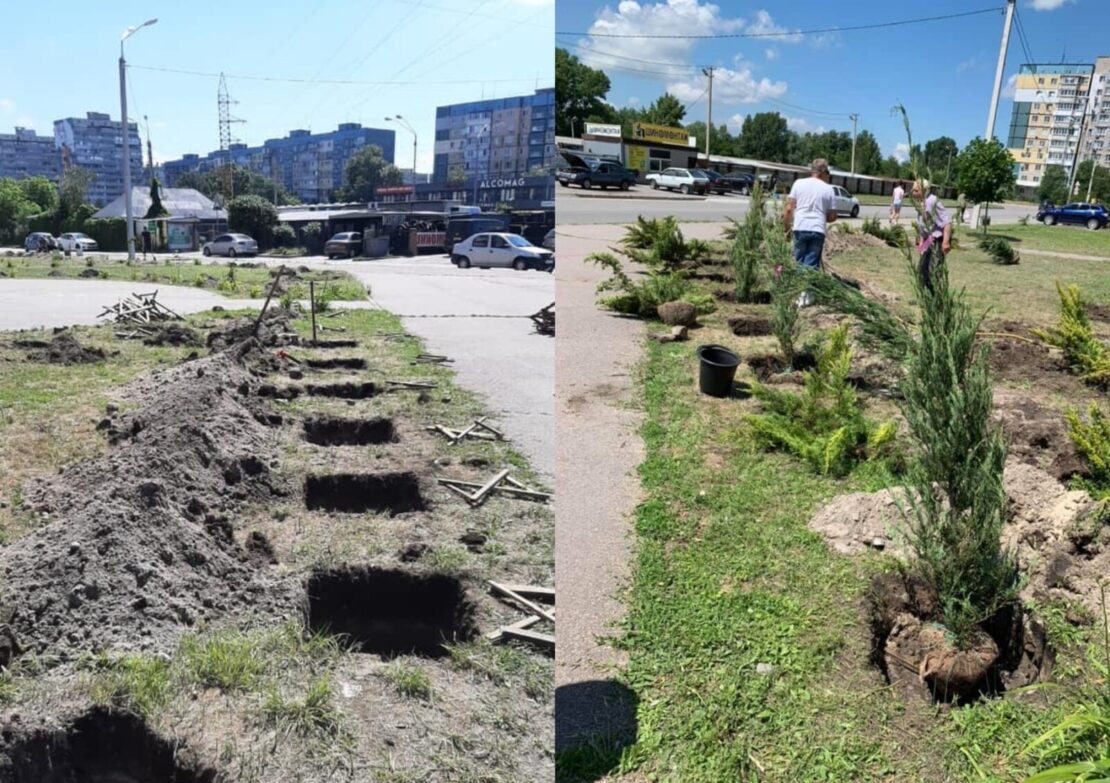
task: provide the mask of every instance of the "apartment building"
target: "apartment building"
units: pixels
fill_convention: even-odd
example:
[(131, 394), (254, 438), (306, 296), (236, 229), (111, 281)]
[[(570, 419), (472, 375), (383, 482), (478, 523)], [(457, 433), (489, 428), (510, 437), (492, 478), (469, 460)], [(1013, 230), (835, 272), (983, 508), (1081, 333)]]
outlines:
[(1080, 150), (1079, 161), (1094, 160), (1098, 166), (1110, 167), (1110, 56), (1097, 57), (1094, 67), (1087, 107), (1087, 115)]
[(22, 179), (37, 176), (42, 176), (54, 181), (58, 180), (61, 172), (61, 160), (52, 136), (40, 136), (32, 129), (16, 127), (14, 134), (0, 134), (0, 178)]
[(187, 154), (180, 159), (163, 164), (168, 187), (175, 186), (183, 172), (217, 170), (228, 162), (253, 170), (280, 183), (304, 203), (325, 203), (331, 201), (335, 190), (343, 185), (346, 163), (353, 154), (366, 145), (374, 144), (382, 149), (384, 158), (392, 164), (395, 150), (395, 131), (364, 127), (357, 123), (341, 123), (335, 131), (314, 134), (304, 129), (291, 130), (285, 138), (267, 140), (260, 146), (251, 147), (241, 143), (231, 144), (228, 150), (216, 150), (202, 157), (197, 154)]
[[(86, 118), (68, 118), (54, 121), (54, 144), (63, 170), (71, 166), (87, 169), (94, 175), (87, 194), (88, 201), (95, 206), (104, 206), (123, 193), (122, 158), (124, 135), (120, 122), (111, 120), (107, 113), (87, 112)], [(137, 182), (143, 171), (142, 149), (136, 123), (128, 123), (126, 133), (133, 180)]]
[(497, 177), (521, 177), (554, 170), (556, 156), (555, 139), (555, 97), (553, 88), (537, 89), (534, 94), (437, 107), (432, 182), (471, 181)]

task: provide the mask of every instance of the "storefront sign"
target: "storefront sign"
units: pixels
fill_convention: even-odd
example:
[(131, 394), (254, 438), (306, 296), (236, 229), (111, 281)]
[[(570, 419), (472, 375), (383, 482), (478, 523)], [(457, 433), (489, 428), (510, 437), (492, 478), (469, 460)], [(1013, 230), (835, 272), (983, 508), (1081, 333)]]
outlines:
[(689, 135), (685, 128), (664, 126), (645, 123), (634, 123), (633, 128), (633, 138), (637, 140), (652, 143), (668, 144), (685, 147), (689, 145)]
[(167, 226), (167, 246), (170, 251), (193, 250), (192, 235), (192, 226), (188, 224), (169, 223)]
[(376, 188), (375, 193), (377, 195), (390, 195), (409, 194), (414, 192), (413, 186), (403, 185), (405, 186), (389, 186)]
[(600, 136), (614, 138), (618, 139), (622, 137), (622, 129), (620, 125), (616, 125), (592, 123), (585, 123), (585, 135)]
[(626, 153), (627, 167), (638, 172), (646, 172), (648, 167), (648, 149), (638, 146), (626, 145)]
[(525, 185), (525, 177), (513, 179), (497, 179), (483, 180), (479, 182), (479, 187), (483, 189), (492, 188), (521, 187)]

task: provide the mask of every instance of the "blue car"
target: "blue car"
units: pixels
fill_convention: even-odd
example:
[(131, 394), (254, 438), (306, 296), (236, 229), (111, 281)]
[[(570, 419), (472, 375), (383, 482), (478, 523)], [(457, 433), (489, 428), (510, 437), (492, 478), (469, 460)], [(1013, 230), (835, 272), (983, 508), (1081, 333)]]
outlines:
[(1084, 225), (1090, 230), (1097, 230), (1105, 227), (1110, 220), (1110, 213), (1105, 206), (1099, 204), (1077, 203), (1071, 203), (1061, 206), (1046, 204), (1042, 205), (1037, 213), (1036, 218), (1047, 226), (1058, 224), (1069, 224)]

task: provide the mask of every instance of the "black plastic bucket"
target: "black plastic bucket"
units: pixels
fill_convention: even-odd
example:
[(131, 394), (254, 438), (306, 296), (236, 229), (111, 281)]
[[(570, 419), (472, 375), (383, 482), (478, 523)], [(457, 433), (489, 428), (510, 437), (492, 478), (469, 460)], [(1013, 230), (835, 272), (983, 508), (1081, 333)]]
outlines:
[(700, 361), (699, 382), (700, 391), (705, 394), (716, 397), (728, 397), (731, 393), (736, 370), (741, 361), (739, 356), (730, 350), (720, 345), (702, 345), (696, 350)]

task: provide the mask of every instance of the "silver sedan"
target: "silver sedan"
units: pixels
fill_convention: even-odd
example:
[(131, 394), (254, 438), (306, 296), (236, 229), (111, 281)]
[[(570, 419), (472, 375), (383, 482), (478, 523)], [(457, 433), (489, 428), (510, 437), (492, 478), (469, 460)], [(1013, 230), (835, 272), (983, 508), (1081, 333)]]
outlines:
[(233, 258), (240, 255), (251, 256), (258, 254), (258, 245), (254, 239), (244, 234), (222, 234), (204, 246), (203, 251), (204, 256), (221, 255)]

